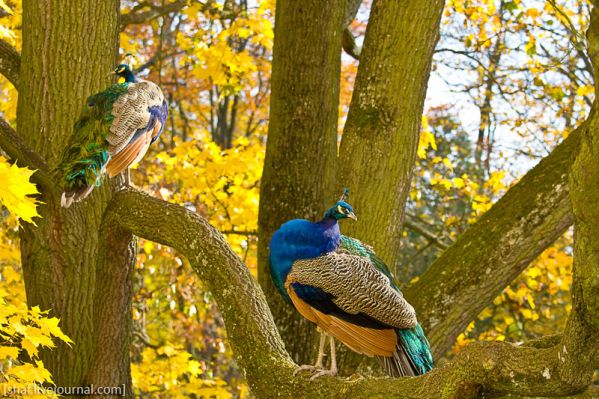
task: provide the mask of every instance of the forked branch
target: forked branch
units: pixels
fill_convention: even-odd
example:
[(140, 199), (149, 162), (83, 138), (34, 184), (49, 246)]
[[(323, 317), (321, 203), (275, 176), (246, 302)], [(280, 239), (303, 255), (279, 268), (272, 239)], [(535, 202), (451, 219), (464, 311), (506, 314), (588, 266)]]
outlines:
[[(343, 398), (361, 397), (432, 398), (477, 398), (482, 393), (514, 393), (552, 396), (573, 394), (584, 391), (590, 382), (590, 375), (577, 370), (592, 370), (598, 357), (589, 347), (595, 335), (575, 321), (571, 322), (560, 343), (547, 348), (519, 347), (499, 342), (480, 342), (468, 346), (450, 363), (423, 376), (415, 378), (365, 378), (354, 380), (339, 378), (325, 378), (312, 382), (302, 376), (292, 377), (294, 365), (284, 348), (261, 289), (247, 268), (233, 252), (221, 234), (202, 217), (180, 206), (165, 202), (133, 189), (125, 189), (114, 196), (106, 212), (104, 220), (105, 225), (115, 224), (132, 233), (149, 240), (173, 247), (185, 256), (214, 297), (224, 318), (229, 340), (236, 357), (257, 397), (320, 397)], [(585, 344), (587, 355), (581, 358), (576, 357)]]

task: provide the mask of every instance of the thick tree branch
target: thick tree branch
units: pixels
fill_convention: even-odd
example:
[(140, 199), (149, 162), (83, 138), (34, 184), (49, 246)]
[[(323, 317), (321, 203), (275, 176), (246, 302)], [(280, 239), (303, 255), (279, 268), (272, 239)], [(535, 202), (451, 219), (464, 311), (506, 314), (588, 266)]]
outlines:
[[(306, 398), (319, 397), (342, 398), (380, 397), (391, 398), (478, 398), (484, 393), (492, 395), (511, 393), (548, 396), (567, 395), (582, 392), (589, 383), (588, 373), (582, 378), (570, 372), (571, 362), (562, 360), (567, 358), (562, 343), (547, 348), (519, 347), (500, 342), (479, 342), (468, 346), (457, 356), (455, 361), (418, 378), (371, 378), (352, 380), (337, 378), (324, 378), (311, 383), (305, 376), (292, 377), (294, 365), (285, 351), (262, 291), (246, 267), (232, 251), (220, 233), (199, 215), (179, 206), (156, 199), (133, 189), (125, 189), (115, 195), (105, 214), (104, 225), (115, 225), (142, 237), (174, 248), (187, 258), (193, 268), (213, 294), (225, 321), (229, 341), (256, 397), (287, 397)], [(588, 354), (580, 361), (591, 370), (596, 360), (594, 349), (589, 349), (591, 341), (586, 341)], [(569, 344), (566, 351), (575, 350), (576, 346)], [(572, 335), (568, 329), (564, 336)]]
[(0, 148), (15, 162), (20, 166), (25, 166), (36, 170), (31, 179), (42, 187), (46, 193), (54, 193), (56, 190), (56, 186), (51, 176), (49, 167), (43, 159), (35, 152), (29, 148), (17, 133), (4, 119), (0, 118)]
[(11, 84), (18, 90), (18, 86), (20, 63), (21, 61), (20, 56), (16, 49), (7, 42), (0, 38), (0, 74), (6, 77)]
[(573, 222), (568, 194), (568, 171), (581, 134), (587, 128), (585, 124), (574, 132), (548, 156), (529, 172), (514, 186), (474, 225), (459, 237), (454, 244), (439, 257), (414, 284), (404, 290), (406, 296), (418, 311), (419, 319), (423, 325), (434, 349), (434, 355), (439, 358), (450, 349), (456, 338), (486, 305), (492, 301), (503, 289), (521, 273), (524, 268), (559, 237)]
[(249, 379), (272, 379), (273, 372), (278, 368), (290, 370), (293, 365), (285, 350), (267, 305), (265, 296), (249, 270), (233, 252), (222, 235), (201, 216), (182, 207), (159, 200), (132, 189), (127, 189), (116, 193), (106, 211), (103, 223), (108, 226), (116, 224), (136, 235), (174, 248), (187, 258), (191, 265), (214, 296), (227, 326), (229, 341)]

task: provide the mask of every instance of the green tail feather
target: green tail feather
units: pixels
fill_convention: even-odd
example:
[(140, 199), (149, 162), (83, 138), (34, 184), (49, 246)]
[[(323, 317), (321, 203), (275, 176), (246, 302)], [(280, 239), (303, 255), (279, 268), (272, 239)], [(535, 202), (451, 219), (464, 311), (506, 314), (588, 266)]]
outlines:
[(408, 353), (412, 364), (418, 372), (419, 376), (433, 369), (433, 359), (430, 350), (430, 344), (425, 336), (421, 326), (418, 323), (417, 326), (411, 329), (398, 329), (397, 334), (401, 336), (402, 345), (407, 353)]
[(114, 85), (102, 92), (90, 96), (79, 120), (75, 123), (73, 135), (69, 144), (63, 156), (63, 161), (59, 168), (59, 172), (62, 176), (64, 188), (63, 206), (67, 207), (74, 201), (80, 200), (89, 194), (95, 185), (100, 185), (102, 172), (109, 159), (108, 149), (109, 145), (106, 139), (113, 119), (112, 110), (113, 105), (120, 95), (126, 92), (128, 83)]

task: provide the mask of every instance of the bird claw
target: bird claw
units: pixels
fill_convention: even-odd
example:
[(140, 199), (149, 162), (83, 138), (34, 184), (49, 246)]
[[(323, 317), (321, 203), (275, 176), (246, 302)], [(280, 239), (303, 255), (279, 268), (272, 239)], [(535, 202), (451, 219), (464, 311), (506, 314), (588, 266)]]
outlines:
[(302, 365), (294, 370), (293, 374), (294, 376), (303, 371), (317, 372), (323, 370), (322, 366), (314, 365)]
[(336, 376), (338, 372), (339, 371), (335, 369), (331, 369), (329, 370), (321, 370), (317, 372), (316, 372), (310, 377), (310, 381), (313, 381), (318, 378), (324, 376)]

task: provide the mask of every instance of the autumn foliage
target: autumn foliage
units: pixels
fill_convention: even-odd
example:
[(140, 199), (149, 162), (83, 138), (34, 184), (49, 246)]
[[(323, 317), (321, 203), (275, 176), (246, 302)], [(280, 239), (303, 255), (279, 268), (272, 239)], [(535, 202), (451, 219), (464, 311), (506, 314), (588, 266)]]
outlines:
[[(537, 160), (547, 154), (585, 118), (594, 96), (591, 69), (585, 61), (583, 33), (589, 24), (587, 0), (562, 1), (480, 0), (465, 2), (449, 0), (445, 8), (419, 144), (417, 162), (404, 234), (401, 281), (414, 281), (441, 252), (493, 205)], [(167, 128), (160, 141), (131, 173), (134, 185), (156, 197), (185, 206), (201, 214), (222, 233), (253, 274), (257, 274), (257, 229), (259, 194), (268, 124), (269, 82), (273, 43), (274, 1), (234, 2), (123, 1), (121, 11), (125, 18), (180, 2), (170, 12), (150, 14), (150, 18), (124, 25), (120, 37), (121, 53), (136, 53), (138, 73), (163, 87), (171, 109)], [(132, 374), (135, 393), (144, 398), (246, 397), (248, 390), (228, 347), (224, 326), (211, 297), (185, 260), (169, 248), (140, 239), (134, 279)], [(0, 373), (4, 384), (52, 383), (52, 377), (36, 357), (41, 348), (51, 349), (57, 341), (78, 345), (61, 332), (59, 320), (47, 316), (48, 309), (27, 307), (20, 267), (18, 224), (36, 222), (36, 186), (29, 181), (33, 172), (0, 156)], [(568, 232), (529, 266), (511, 285), (488, 306), (458, 339), (450, 357), (469, 342), (477, 340), (502, 340), (518, 342), (562, 330), (571, 305), (569, 292), (572, 279), (572, 233)], [(21, 5), (19, 0), (0, 0), (0, 38), (20, 48)], [(342, 126), (350, 102), (357, 61), (344, 54), (341, 79), (340, 118)], [(14, 122), (17, 94), (9, 82), (0, 76), (0, 116)], [(364, 34), (368, 6), (366, 1), (351, 28), (358, 36)]]

